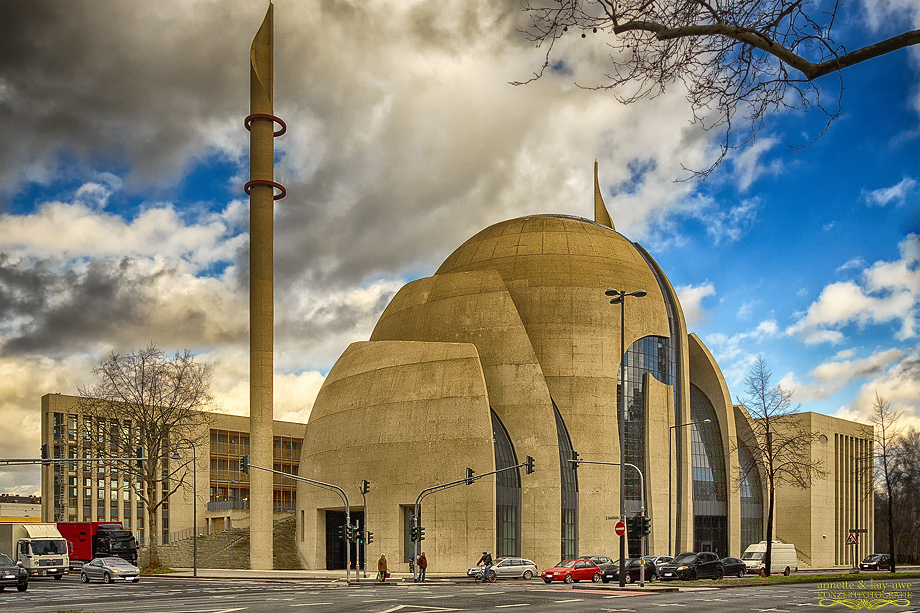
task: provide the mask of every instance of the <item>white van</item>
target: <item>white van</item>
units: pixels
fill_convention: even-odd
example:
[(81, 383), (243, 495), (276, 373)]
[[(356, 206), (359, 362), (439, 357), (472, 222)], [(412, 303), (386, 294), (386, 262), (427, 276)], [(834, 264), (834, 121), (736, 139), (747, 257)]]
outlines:
[[(773, 541), (771, 551), (771, 575), (782, 573), (787, 576), (794, 571), (798, 571), (798, 561), (796, 552), (793, 544), (786, 544), (779, 541)], [(762, 541), (749, 546), (741, 556), (747, 568), (748, 572), (761, 573), (763, 569), (767, 546), (767, 541)]]

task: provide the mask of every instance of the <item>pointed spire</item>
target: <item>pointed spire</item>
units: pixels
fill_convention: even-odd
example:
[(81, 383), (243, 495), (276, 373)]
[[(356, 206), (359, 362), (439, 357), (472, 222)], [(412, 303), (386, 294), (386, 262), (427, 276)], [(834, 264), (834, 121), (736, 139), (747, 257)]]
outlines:
[(252, 42), (250, 53), (250, 78), (251, 90), (250, 113), (273, 114), (273, 6), (270, 2), (267, 12), (260, 28)]
[(595, 159), (594, 172), (595, 202), (595, 221), (612, 229), (615, 229), (609, 213), (606, 208), (599, 185), (598, 176), (598, 163)]

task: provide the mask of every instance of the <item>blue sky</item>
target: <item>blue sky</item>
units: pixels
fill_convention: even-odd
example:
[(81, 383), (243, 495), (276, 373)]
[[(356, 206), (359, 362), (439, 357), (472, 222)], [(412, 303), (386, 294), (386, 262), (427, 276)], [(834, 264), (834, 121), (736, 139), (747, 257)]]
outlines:
[[(681, 166), (702, 167), (712, 160), (718, 137), (691, 124), (688, 105), (677, 85), (655, 100), (623, 107), (608, 93), (578, 89), (602, 80), (608, 56), (601, 37), (567, 40), (557, 50), (567, 69), (524, 87), (510, 86), (539, 67), (542, 57), (517, 31), (527, 23), (516, 2), (278, 2), (276, 9), (275, 111), (290, 127), (277, 144), (277, 176), (290, 195), (276, 207), (276, 418), (305, 421), (326, 372), (350, 342), (366, 339), (388, 300), (406, 281), (431, 274), (451, 251), (487, 225), (525, 214), (593, 215), (593, 161), (598, 160), (605, 200), (618, 230), (650, 251), (678, 290), (690, 325), (715, 355), (736, 398), (751, 362), (760, 354), (804, 409), (861, 419), (878, 391), (916, 425), (920, 416), (920, 237), (920, 54), (908, 49), (844, 72), (844, 115), (821, 140), (792, 155), (786, 145), (807, 142), (823, 125), (820, 117), (787, 111), (770, 116), (753, 148), (736, 153), (705, 183), (686, 181)], [(214, 390), (226, 411), (246, 414), (248, 398), (247, 204), (240, 189), (247, 177), (248, 47), (266, 9), (265, 2), (192, 0), (151, 3), (89, 0), (71, 2), (0, 0), (0, 310), (0, 416), (21, 434), (0, 440), (0, 457), (34, 456), (39, 446), (39, 397), (48, 392), (72, 393), (92, 381), (90, 369), (103, 355), (155, 343), (168, 351), (188, 348), (215, 366)], [(920, 24), (918, 0), (852, 4), (838, 24), (837, 38), (849, 48)], [(0, 492), (35, 493), (40, 487), (37, 470), (0, 472)]]

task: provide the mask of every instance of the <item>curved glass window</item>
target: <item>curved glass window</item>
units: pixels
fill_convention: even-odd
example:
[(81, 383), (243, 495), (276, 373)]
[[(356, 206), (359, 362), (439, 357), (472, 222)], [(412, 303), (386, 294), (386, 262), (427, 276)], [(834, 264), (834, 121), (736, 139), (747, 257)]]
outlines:
[(690, 426), (693, 488), (694, 538), (694, 551), (713, 551), (723, 557), (728, 555), (727, 513), (727, 485), (724, 450), (720, 428), (715, 411), (708, 397), (695, 385), (690, 384), (691, 422), (702, 422), (709, 418), (710, 423), (695, 423)]
[[(519, 557), (521, 553), (521, 503), (520, 470), (516, 468), (512, 470), (505, 470), (496, 474), (497, 531), (496, 557), (509, 556)], [(507, 431), (494, 411), (490, 411), (492, 424), (496, 470), (500, 470), (518, 465), (513, 445)]]
[(561, 559), (572, 559), (578, 556), (578, 491), (577, 474), (573, 464), (568, 461), (572, 459), (573, 447), (566, 427), (557, 406), (553, 400), (553, 406), (556, 423), (562, 481), (561, 486)]
[(754, 462), (752, 451), (749, 447), (739, 440), (738, 456), (739, 466), (742, 476), (740, 487), (741, 517), (741, 551), (745, 550), (750, 544), (757, 543), (763, 540), (763, 489), (758, 468)]

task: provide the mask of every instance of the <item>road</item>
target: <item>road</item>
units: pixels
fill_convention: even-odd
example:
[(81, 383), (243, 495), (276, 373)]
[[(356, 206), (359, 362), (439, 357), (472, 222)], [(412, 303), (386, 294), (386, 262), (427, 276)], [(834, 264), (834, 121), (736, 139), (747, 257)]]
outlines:
[(606, 612), (635, 613), (651, 611), (725, 613), (780, 613), (854, 610), (853, 602), (875, 603), (858, 608), (905, 613), (920, 613), (920, 580), (904, 580), (905, 585), (894, 590), (889, 581), (837, 587), (836, 591), (822, 590), (815, 584), (712, 589), (703, 581), (691, 591), (657, 593), (603, 589), (583, 585), (545, 585), (538, 581), (507, 580), (485, 585), (462, 581), (438, 581), (422, 585), (401, 582), (383, 586), (368, 584), (348, 586), (342, 581), (273, 579), (266, 580), (212, 579), (169, 576), (144, 577), (139, 584), (83, 585), (75, 575), (60, 581), (32, 581), (26, 593), (7, 591), (0, 595), (0, 609), (5, 613), (56, 613), (63, 610), (102, 613), (416, 613), (533, 611), (543, 613)]

